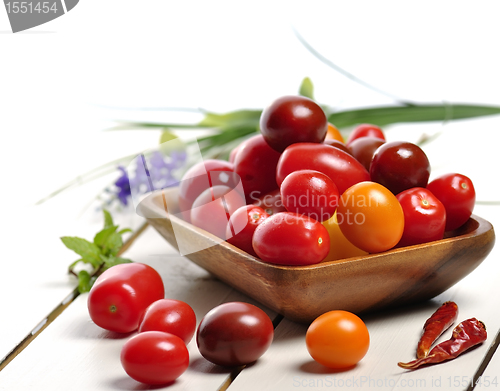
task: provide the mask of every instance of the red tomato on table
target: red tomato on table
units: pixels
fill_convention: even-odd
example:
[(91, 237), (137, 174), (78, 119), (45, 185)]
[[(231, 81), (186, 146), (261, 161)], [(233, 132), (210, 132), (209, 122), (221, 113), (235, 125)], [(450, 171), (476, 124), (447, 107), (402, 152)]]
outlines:
[(260, 207), (253, 205), (245, 205), (236, 210), (230, 218), (226, 230), (227, 242), (252, 255), (258, 257), (252, 246), (252, 239), (254, 232), (258, 225), (270, 216)]
[(88, 295), (88, 308), (91, 319), (99, 326), (107, 330), (123, 333), (132, 332), (138, 328), (140, 319), (148, 306), (157, 300), (165, 298), (163, 280), (156, 270), (146, 264), (138, 263), (127, 263), (113, 266), (101, 274), (97, 279)]

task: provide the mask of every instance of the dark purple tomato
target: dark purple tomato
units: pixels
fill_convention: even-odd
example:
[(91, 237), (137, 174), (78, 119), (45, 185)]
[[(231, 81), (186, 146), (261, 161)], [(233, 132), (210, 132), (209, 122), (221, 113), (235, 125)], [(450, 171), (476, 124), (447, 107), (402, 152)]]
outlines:
[(267, 143), (274, 149), (279, 152), (283, 151), (291, 144), (303, 142), (322, 143), (326, 137), (328, 124), (326, 116), (322, 108), (312, 100), (308, 98), (300, 96), (284, 96), (276, 100), (269, 106), (263, 110), (260, 120), (260, 129), (263, 136)]
[(325, 139), (324, 144), (332, 146), (338, 148), (347, 153), (351, 155), (353, 154), (351, 152), (345, 144), (340, 141), (333, 139)]
[(274, 337), (274, 330), (272, 322), (268, 315), (261, 309), (251, 304), (240, 302), (228, 302), (215, 307), (204, 316), (199, 325), (196, 337), (197, 344), (201, 355), (212, 363), (227, 367), (238, 366), (253, 363), (265, 353), (271, 344)]
[(252, 255), (257, 256), (252, 246), (252, 240), (253, 234), (258, 225), (264, 221), (269, 215), (260, 207), (253, 205), (245, 205), (236, 210), (230, 217), (226, 230), (226, 234), (227, 242)]
[(385, 140), (379, 138), (373, 137), (363, 137), (356, 139), (350, 144), (348, 148), (351, 154), (369, 171), (371, 162), (371, 161), (375, 152), (380, 146), (386, 142)]
[(327, 175), (336, 185), (341, 195), (346, 189), (359, 182), (370, 180), (369, 173), (354, 157), (339, 149), (325, 144), (305, 143), (298, 143), (288, 147), (282, 154), (278, 163), (276, 174), (277, 182), (280, 186), (286, 176), (295, 171), (307, 169), (319, 171)]
[(234, 171), (241, 179), (247, 202), (248, 204), (252, 200), (268, 193), (273, 190), (278, 189), (275, 173), (277, 164), (280, 156), (280, 153), (271, 148), (268, 143), (264, 140), (263, 136), (259, 134), (250, 138), (242, 143), (235, 157), (234, 164)]
[(310, 170), (299, 170), (289, 174), (284, 180), (281, 186), (281, 194), (283, 202), (288, 211), (306, 215), (321, 222), (328, 220), (333, 216), (337, 208), (339, 199), (339, 192), (334, 182), (326, 175), (318, 171)]
[(446, 209), (446, 232), (460, 227), (468, 220), (472, 213), (475, 205), (475, 190), (472, 182), (467, 176), (456, 173), (450, 173), (441, 176), (431, 181), (427, 187), (443, 204)]
[(254, 249), (261, 260), (274, 264), (289, 265), (298, 265), (296, 266), (315, 264), (320, 262), (325, 259), (328, 254), (330, 247), (330, 241), (328, 232), (324, 226), (318, 221), (307, 216), (291, 212), (282, 212), (271, 216), (264, 220), (257, 228), (254, 233), (252, 243)]
[(374, 153), (370, 167), (370, 174), (371, 180), (384, 186), (390, 190), (395, 195), (405, 190), (415, 187), (419, 187), (426, 188), (430, 174), (430, 163), (424, 151), (417, 145), (409, 142), (399, 141), (383, 143)]
[(446, 212), (445, 208), (438, 198), (431, 193), (428, 189), (420, 188), (412, 188), (399, 193), (396, 197), (400, 203), (404, 214), (404, 230), (400, 241), (397, 246), (400, 247), (424, 243), (442, 239), (445, 231), (446, 217)]

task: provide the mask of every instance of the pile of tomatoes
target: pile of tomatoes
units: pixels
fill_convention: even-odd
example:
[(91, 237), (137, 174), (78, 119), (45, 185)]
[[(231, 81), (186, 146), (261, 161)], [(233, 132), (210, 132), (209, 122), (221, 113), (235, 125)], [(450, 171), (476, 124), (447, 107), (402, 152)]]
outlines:
[(287, 265), (307, 265), (372, 253), (378, 253), (397, 247), (414, 245), (442, 239), (445, 232), (455, 230), (464, 224), (471, 216), (475, 201), (475, 190), (470, 179), (458, 173), (451, 173), (430, 181), (430, 163), (425, 153), (418, 145), (403, 141), (387, 142), (383, 130), (376, 125), (362, 124), (354, 129), (346, 142), (335, 126), (329, 123), (321, 107), (311, 100), (300, 96), (284, 96), (275, 101), (263, 111), (260, 123), (260, 133), (246, 140), (231, 152), (229, 161), (213, 159), (199, 163), (186, 172), (179, 186), (179, 205), (184, 219), (266, 262)]

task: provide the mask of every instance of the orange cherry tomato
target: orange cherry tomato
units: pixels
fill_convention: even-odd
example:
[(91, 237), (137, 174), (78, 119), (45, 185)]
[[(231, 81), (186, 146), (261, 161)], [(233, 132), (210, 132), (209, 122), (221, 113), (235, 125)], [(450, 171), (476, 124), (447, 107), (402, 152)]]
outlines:
[(368, 329), (362, 320), (353, 313), (341, 310), (335, 310), (324, 313), (314, 320), (309, 327), (306, 333), (306, 345), (309, 353), (315, 361), (327, 367), (336, 369), (352, 367), (358, 363), (366, 354), (369, 348), (370, 339)]
[(338, 225), (336, 213), (331, 218), (323, 222), (322, 223), (327, 230), (330, 237), (330, 250), (327, 256), (323, 261), (323, 262), (349, 258), (352, 257), (367, 255), (367, 252), (358, 248), (348, 241)]
[(342, 135), (338, 129), (337, 127), (330, 123), (328, 123), (327, 130), (326, 138), (324, 138), (328, 140), (331, 139), (339, 141), (343, 143), (345, 143)]
[(395, 246), (401, 238), (404, 230), (404, 215), (402, 207), (394, 194), (382, 185), (374, 182), (367, 181), (358, 183), (350, 187), (342, 194), (337, 211), (337, 217), (340, 228), (347, 239), (357, 247), (370, 253), (376, 253), (388, 250)]

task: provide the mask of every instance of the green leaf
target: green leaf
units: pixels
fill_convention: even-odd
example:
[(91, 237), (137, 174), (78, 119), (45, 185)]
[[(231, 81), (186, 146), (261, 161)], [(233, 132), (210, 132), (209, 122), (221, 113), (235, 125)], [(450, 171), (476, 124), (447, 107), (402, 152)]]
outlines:
[(103, 248), (102, 253), (105, 255), (116, 255), (120, 250), (123, 245), (123, 241), (121, 235), (116, 232), (114, 233), (113, 233), (108, 237), (106, 242)]
[(100, 265), (101, 261), (100, 259), (101, 251), (97, 245), (82, 238), (76, 237), (61, 237), (62, 241), (67, 248), (73, 251), (82, 257), (83, 262), (92, 264), (93, 267), (96, 268)]
[(177, 136), (170, 131), (168, 130), (163, 130), (160, 136), (160, 138), (159, 143), (161, 144), (178, 138), (178, 136)]
[(444, 121), (461, 119), (500, 114), (500, 107), (496, 106), (468, 105), (464, 104), (415, 104), (406, 106), (397, 106), (379, 107), (364, 109), (350, 110), (331, 113), (327, 120), (339, 128), (343, 128), (362, 123), (369, 123), (381, 126), (398, 123), (413, 122), (438, 121)]
[(103, 229), (96, 234), (94, 238), (93, 242), (102, 249), (109, 246), (107, 246), (107, 242), (110, 236), (115, 233), (118, 228), (118, 226), (114, 225)]
[(118, 234), (123, 235), (124, 233), (133, 232), (132, 229), (128, 228), (127, 228), (120, 230), (118, 233)]
[(78, 274), (78, 291), (81, 293), (89, 292), (91, 290), (92, 286), (95, 281), (96, 277), (91, 276), (86, 270), (81, 270)]
[(202, 126), (218, 128), (222, 130), (230, 130), (236, 128), (246, 128), (251, 127), (255, 129), (259, 126), (260, 117), (262, 110), (237, 110), (222, 114), (207, 112), (204, 119), (198, 124)]
[(104, 219), (104, 228), (106, 228), (114, 225), (114, 223), (111, 215), (110, 212), (105, 209), (103, 209)]
[(299, 90), (299, 94), (303, 96), (311, 99), (314, 100), (313, 91), (314, 89), (313, 84), (310, 78), (309, 77), (305, 77), (302, 82)]

